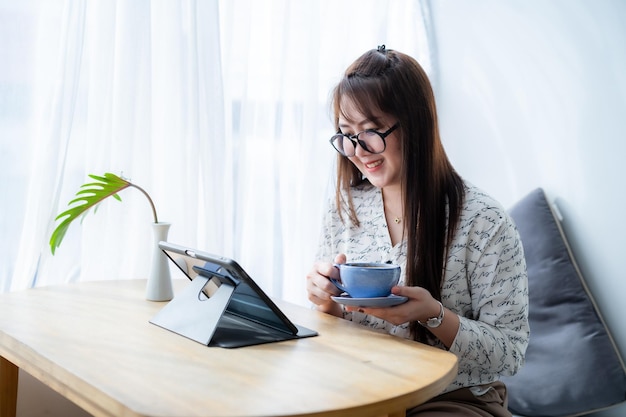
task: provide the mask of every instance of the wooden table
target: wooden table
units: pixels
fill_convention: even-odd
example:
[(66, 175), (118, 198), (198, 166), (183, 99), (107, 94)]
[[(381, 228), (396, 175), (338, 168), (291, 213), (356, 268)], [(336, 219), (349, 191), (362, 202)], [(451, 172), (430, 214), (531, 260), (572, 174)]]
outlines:
[[(305, 308), (282, 302), (276, 302), (292, 321), (320, 332), (318, 337), (233, 349), (207, 347), (147, 322), (165, 304), (144, 300), (145, 280), (101, 281), (39, 288), (0, 295), (0, 417), (15, 417), (18, 372), (21, 368), (95, 416), (345, 416), (373, 417), (384, 415), (403, 416), (405, 409), (419, 404), (438, 394), (454, 379), (457, 371), (456, 357), (450, 353), (413, 342), (368, 330), (356, 324)], [(176, 289), (186, 285), (189, 281), (175, 280)]]

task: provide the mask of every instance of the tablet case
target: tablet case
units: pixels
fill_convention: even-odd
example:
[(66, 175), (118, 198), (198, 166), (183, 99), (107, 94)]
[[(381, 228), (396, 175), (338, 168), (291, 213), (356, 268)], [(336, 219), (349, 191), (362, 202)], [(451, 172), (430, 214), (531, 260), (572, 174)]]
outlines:
[(150, 320), (151, 323), (208, 346), (216, 346), (231, 348), (247, 346), (315, 336), (317, 332), (292, 323), (243, 269), (234, 260), (163, 241), (158, 244), (165, 255), (192, 281)]

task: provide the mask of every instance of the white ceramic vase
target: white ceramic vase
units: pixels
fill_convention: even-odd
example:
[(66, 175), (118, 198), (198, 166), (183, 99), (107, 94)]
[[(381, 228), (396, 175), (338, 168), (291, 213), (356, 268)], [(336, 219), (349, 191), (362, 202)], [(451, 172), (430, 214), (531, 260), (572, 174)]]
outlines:
[(158, 246), (160, 241), (167, 241), (169, 229), (172, 223), (158, 222), (160, 223), (152, 223), (153, 235), (152, 258), (151, 266), (146, 289), (146, 299), (152, 301), (170, 301), (173, 297), (173, 291), (169, 265), (167, 257)]

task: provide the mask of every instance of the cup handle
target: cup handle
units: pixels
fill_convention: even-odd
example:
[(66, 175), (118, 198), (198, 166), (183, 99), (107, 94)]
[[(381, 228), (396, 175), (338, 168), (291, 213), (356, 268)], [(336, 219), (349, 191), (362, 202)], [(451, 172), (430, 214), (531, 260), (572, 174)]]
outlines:
[(340, 290), (346, 293), (348, 293), (348, 290), (344, 287), (334, 278), (329, 278), (332, 284)]
[[(348, 294), (349, 296), (349, 293), (347, 289), (342, 285), (340, 283), (337, 279), (333, 278), (329, 278), (329, 279), (333, 285), (341, 291), (342, 291)], [(336, 268), (339, 272), (340, 270), (340, 264), (335, 264), (337, 263), (333, 264), (334, 268)]]

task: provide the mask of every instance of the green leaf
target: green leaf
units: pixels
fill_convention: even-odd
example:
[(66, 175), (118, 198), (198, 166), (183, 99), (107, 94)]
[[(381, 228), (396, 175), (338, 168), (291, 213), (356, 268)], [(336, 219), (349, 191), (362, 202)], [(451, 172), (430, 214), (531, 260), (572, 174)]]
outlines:
[(119, 192), (133, 185), (129, 182), (111, 173), (105, 173), (104, 176), (88, 175), (97, 182), (89, 182), (81, 186), (74, 199), (67, 204), (72, 207), (58, 215), (54, 220), (59, 220), (63, 219), (53, 232), (49, 242), (53, 256), (55, 251), (60, 245), (71, 223), (79, 217), (83, 216), (90, 210), (107, 198), (113, 196), (116, 200), (121, 201)]

